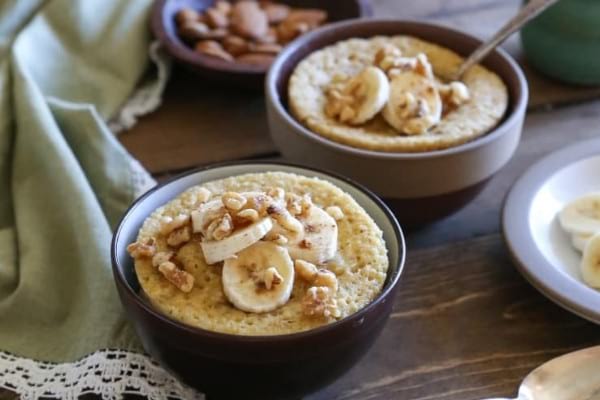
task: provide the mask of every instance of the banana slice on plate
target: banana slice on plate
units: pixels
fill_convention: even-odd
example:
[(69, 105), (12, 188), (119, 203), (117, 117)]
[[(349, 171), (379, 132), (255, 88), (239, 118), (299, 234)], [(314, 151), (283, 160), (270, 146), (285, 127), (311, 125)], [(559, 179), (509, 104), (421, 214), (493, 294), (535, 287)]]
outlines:
[(573, 247), (577, 250), (583, 253), (584, 250), (587, 243), (591, 238), (592, 236), (588, 235), (572, 234), (571, 237), (571, 242)]
[(593, 192), (580, 197), (570, 202), (563, 208), (559, 214), (559, 221), (564, 230), (572, 234), (588, 236), (594, 235), (596, 232), (600, 232), (600, 192)]
[(236, 257), (225, 260), (222, 272), (222, 280), (224, 292), (229, 301), (238, 309), (249, 312), (259, 313), (272, 311), (286, 303), (289, 299), (293, 288), (294, 278), (294, 267), (288, 251), (284, 248), (272, 242), (260, 241), (238, 253)]
[(239, 252), (258, 242), (261, 239), (272, 229), (273, 225), (271, 218), (265, 217), (244, 228), (235, 231), (229, 236), (220, 240), (201, 241), (200, 245), (202, 249), (205, 260), (210, 265), (225, 260), (234, 256)]
[(588, 285), (594, 288), (600, 289), (600, 234), (596, 234), (589, 240), (584, 249), (581, 265), (581, 271), (584, 282)]
[[(382, 115), (389, 124), (398, 131), (410, 135), (422, 134), (440, 121), (442, 110), (442, 101), (434, 80), (428, 76), (430, 74), (413, 70), (396, 75), (391, 79), (389, 99), (382, 111)], [(429, 67), (425, 66), (421, 70), (427, 71)]]

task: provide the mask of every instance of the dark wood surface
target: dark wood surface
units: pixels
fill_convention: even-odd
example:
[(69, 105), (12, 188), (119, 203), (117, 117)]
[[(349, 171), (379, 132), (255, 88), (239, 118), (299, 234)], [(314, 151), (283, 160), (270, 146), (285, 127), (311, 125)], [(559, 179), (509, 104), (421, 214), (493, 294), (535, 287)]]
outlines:
[[(521, 145), (512, 161), (492, 181), (478, 198), (455, 215), (421, 230), (407, 234), (408, 258), (394, 312), (383, 334), (363, 361), (335, 384), (308, 398), (312, 400), (339, 399), (473, 400), (497, 396), (515, 397), (519, 383), (529, 371), (547, 360), (570, 351), (600, 343), (600, 328), (562, 309), (541, 295), (517, 273), (500, 236), (500, 214), (502, 202), (514, 180), (541, 156), (579, 140), (598, 136), (600, 132), (600, 89), (565, 86), (538, 75), (524, 64), (531, 90), (530, 110), (526, 121)], [(121, 142), (159, 179), (188, 168), (224, 160), (277, 156), (276, 150), (269, 139), (262, 96), (255, 93), (214, 87), (182, 70), (175, 69), (161, 108), (143, 119), (130, 131), (120, 135)], [(460, 28), (484, 38), (490, 35), (517, 10), (521, 0), (372, 0), (376, 16), (426, 19)], [(522, 62), (518, 39), (515, 35), (503, 46)], [(0, 391), (0, 399), (12, 399), (11, 394)]]

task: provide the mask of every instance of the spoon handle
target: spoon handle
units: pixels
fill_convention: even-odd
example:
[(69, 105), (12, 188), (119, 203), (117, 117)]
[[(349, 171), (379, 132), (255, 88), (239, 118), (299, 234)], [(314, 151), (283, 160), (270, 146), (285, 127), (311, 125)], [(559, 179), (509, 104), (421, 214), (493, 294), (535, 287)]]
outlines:
[(548, 7), (559, 0), (531, 0), (510, 20), (489, 40), (478, 47), (461, 65), (455, 75), (455, 79), (459, 80), (466, 71), (472, 66), (480, 62), (489, 52), (495, 48), (513, 33), (521, 28), (527, 22), (536, 16)]

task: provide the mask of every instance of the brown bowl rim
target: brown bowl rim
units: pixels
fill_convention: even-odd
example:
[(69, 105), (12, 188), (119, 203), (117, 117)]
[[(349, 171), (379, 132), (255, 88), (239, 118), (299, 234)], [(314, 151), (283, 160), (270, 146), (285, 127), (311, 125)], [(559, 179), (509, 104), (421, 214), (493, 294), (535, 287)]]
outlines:
[[(171, 38), (163, 23), (163, 17), (164, 9), (167, 3), (174, 0), (156, 0), (152, 8), (151, 15), (151, 28), (155, 36), (173, 58), (179, 62), (198, 68), (228, 73), (240, 74), (250, 76), (259, 76), (265, 74), (269, 68), (264, 66), (238, 63), (225, 61), (214, 57), (207, 56), (194, 52), (193, 50)], [(353, 0), (357, 5), (359, 10), (359, 14), (356, 19), (370, 17), (374, 14), (370, 0)]]
[[(112, 238), (110, 246), (110, 250), (113, 278), (123, 286), (138, 307), (162, 322), (174, 328), (182, 330), (192, 334), (214, 339), (231, 340), (248, 343), (283, 342), (304, 339), (333, 331), (360, 319), (387, 298), (397, 287), (405, 266), (406, 256), (406, 243), (402, 228), (390, 208), (374, 193), (362, 185), (342, 175), (323, 169), (305, 166), (300, 164), (286, 162), (250, 160), (248, 161), (234, 161), (212, 164), (187, 171), (157, 185), (136, 199), (127, 209), (119, 221)], [(311, 329), (294, 333), (275, 335), (242, 335), (219, 332), (196, 327), (180, 322), (161, 313), (139, 296), (122, 273), (122, 269), (116, 255), (117, 251), (117, 245), (123, 225), (131, 212), (142, 204), (144, 200), (158, 190), (181, 178), (211, 169), (239, 165), (268, 165), (290, 167), (321, 173), (340, 180), (352, 186), (367, 196), (385, 215), (392, 226), (399, 250), (397, 270), (394, 275), (386, 277), (383, 289), (369, 304), (354, 313), (334, 322)]]
[[(393, 160), (409, 160), (435, 158), (449, 156), (468, 151), (481, 147), (509, 132), (511, 127), (517, 124), (526, 111), (528, 96), (528, 85), (523, 72), (518, 64), (506, 51), (499, 47), (494, 50), (505, 62), (510, 66), (512, 71), (519, 82), (516, 99), (511, 99), (513, 104), (510, 114), (504, 117), (501, 123), (485, 134), (466, 143), (439, 150), (419, 152), (387, 152), (364, 149), (337, 142), (320, 135), (307, 128), (295, 119), (284, 106), (278, 94), (276, 82), (282, 66), (288, 57), (314, 39), (320, 36), (325, 36), (338, 30), (346, 30), (357, 25), (366, 26), (374, 26), (393, 23), (402, 26), (425, 26), (438, 30), (440, 34), (450, 33), (480, 44), (482, 40), (465, 32), (435, 23), (409, 19), (372, 18), (361, 20), (348, 20), (332, 23), (301, 36), (282, 50), (271, 65), (265, 80), (265, 92), (267, 99), (292, 131), (299, 135), (303, 135), (316, 142), (337, 152), (369, 158)], [(386, 35), (383, 31), (380, 35)], [(355, 36), (351, 35), (347, 39)]]

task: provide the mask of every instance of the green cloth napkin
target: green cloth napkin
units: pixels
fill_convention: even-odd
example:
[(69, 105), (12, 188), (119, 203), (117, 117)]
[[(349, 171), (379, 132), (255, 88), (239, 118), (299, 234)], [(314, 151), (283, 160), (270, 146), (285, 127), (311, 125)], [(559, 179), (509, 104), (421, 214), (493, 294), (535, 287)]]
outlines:
[(144, 173), (108, 130), (106, 122), (130, 96), (147, 67), (149, 46), (148, 17), (151, 0), (0, 0), (0, 351), (23, 357), (54, 362), (72, 361), (99, 349), (108, 348), (140, 350), (138, 342), (124, 315), (113, 283), (109, 254), (112, 231), (120, 216), (136, 196), (137, 182)]

